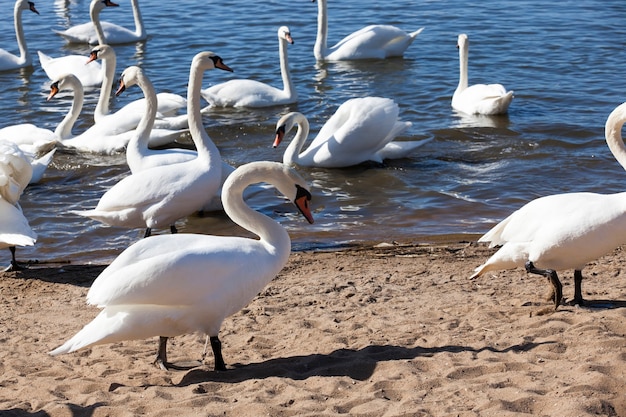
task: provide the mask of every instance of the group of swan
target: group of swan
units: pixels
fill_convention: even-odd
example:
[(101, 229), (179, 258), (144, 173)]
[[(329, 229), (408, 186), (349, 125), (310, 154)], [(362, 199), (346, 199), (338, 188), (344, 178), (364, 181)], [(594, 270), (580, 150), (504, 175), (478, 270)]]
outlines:
[(224, 210), (233, 221), (256, 235), (259, 239), (191, 234), (160, 235), (141, 240), (128, 248), (111, 263), (94, 282), (87, 295), (87, 303), (103, 308), (98, 316), (64, 344), (49, 353), (55, 355), (71, 352), (93, 345), (159, 336), (159, 348), (155, 362), (166, 370), (168, 366), (166, 344), (168, 338), (191, 332), (202, 332), (209, 336), (213, 350), (216, 370), (226, 370), (218, 334), (223, 320), (246, 306), (285, 265), (291, 250), (290, 238), (286, 230), (278, 223), (266, 216), (249, 208), (243, 201), (242, 192), (250, 183), (265, 182), (272, 184), (285, 196), (294, 202), (307, 220), (314, 223), (309, 206), (311, 196), (307, 184), (296, 172), (282, 164), (273, 162), (253, 162), (237, 168), (224, 183)]
[[(556, 309), (562, 300), (562, 287), (556, 271), (567, 269), (574, 269), (574, 280), (575, 284), (574, 303), (581, 305), (584, 301), (582, 294), (582, 270), (586, 264), (604, 255), (626, 241), (626, 192), (611, 194), (601, 194), (585, 192), (552, 195), (542, 197), (529, 202), (502, 221), (480, 238), (478, 242), (490, 242), (490, 247), (501, 246), (501, 248), (482, 265), (477, 268), (471, 278), (475, 278), (490, 271), (525, 267), (527, 272), (542, 275), (548, 278), (553, 287), (552, 298)], [(605, 125), (605, 136), (609, 149), (622, 167), (626, 170), (626, 149), (621, 132), (623, 126), (626, 121), (626, 102), (611, 111)]]
[(0, 248), (9, 248), (11, 252), (11, 262), (7, 270), (12, 270), (20, 268), (16, 260), (15, 251), (15, 246), (33, 246), (37, 238), (36, 233), (32, 230), (19, 205), (19, 199), (27, 185), (31, 182), (32, 172), (32, 167), (30, 162), (17, 145), (11, 142), (0, 141)]

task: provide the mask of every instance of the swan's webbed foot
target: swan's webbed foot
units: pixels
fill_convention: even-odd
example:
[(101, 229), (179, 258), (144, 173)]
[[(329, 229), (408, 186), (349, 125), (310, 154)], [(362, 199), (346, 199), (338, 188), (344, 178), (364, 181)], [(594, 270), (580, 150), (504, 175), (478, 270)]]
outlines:
[(223, 359), (221, 347), (221, 342), (217, 336), (210, 336), (210, 342), (214, 356), (215, 366), (214, 371), (227, 371), (225, 363)]
[(562, 286), (555, 270), (547, 269), (540, 269), (536, 268), (532, 262), (528, 261), (525, 265), (526, 272), (544, 276), (549, 280), (553, 287), (551, 295), (552, 295), (552, 300), (555, 305), (555, 311), (561, 303), (562, 297)]
[(15, 255), (15, 250), (16, 250), (14, 246), (9, 247), (9, 248), (11, 252), (11, 261), (9, 265), (9, 266), (4, 269), (4, 272), (8, 272), (21, 270), (25, 269), (17, 262)]

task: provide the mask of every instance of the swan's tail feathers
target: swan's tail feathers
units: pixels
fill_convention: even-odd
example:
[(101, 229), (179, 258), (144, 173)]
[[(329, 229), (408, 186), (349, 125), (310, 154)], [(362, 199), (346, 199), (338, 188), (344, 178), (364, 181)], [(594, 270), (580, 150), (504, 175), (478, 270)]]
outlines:
[(381, 150), (376, 153), (381, 157), (381, 161), (387, 159), (398, 159), (406, 157), (417, 148), (431, 141), (433, 139), (431, 138), (421, 140), (417, 141), (393, 141), (386, 144)]
[(426, 28), (424, 27), (423, 27), (419, 29), (418, 30), (413, 32), (409, 34), (410, 37), (414, 39), (415, 38)]
[(485, 271), (487, 265), (486, 263), (482, 265), (476, 268), (475, 268), (474, 272), (469, 278), (469, 280), (472, 280), (482, 275)]
[(50, 151), (41, 157), (34, 160), (31, 164), (33, 168), (33, 174), (29, 183), (32, 184), (38, 183), (42, 178), (54, 155), (56, 148)]

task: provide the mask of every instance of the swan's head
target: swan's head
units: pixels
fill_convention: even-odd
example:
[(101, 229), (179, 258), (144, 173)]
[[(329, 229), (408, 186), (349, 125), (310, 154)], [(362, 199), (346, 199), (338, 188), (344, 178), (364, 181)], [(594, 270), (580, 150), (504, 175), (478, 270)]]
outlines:
[(300, 212), (311, 225), (314, 221), (310, 208), (311, 195), (309, 186), (303, 178), (292, 168), (287, 165), (273, 162), (284, 175), (280, 177), (278, 181), (272, 181), (272, 183), (280, 192), (294, 203)]
[(290, 29), (286, 26), (281, 26), (278, 30), (278, 35), (279, 39), (283, 39), (289, 43), (294, 45), (294, 41), (291, 35)]
[(21, 1), (16, 2), (15, 7), (16, 9), (21, 10), (29, 10), (37, 14), (39, 14), (39, 13), (35, 7), (35, 3), (34, 2), (25, 0), (21, 0)]
[(192, 67), (196, 67), (204, 70), (213, 69), (220, 69), (231, 72), (235, 72), (224, 63), (221, 57), (212, 52), (208, 51), (204, 51), (199, 53), (195, 55), (192, 61)]
[(115, 56), (114, 49), (110, 46), (105, 44), (101, 44), (92, 49), (89, 55), (89, 57), (86, 63), (87, 64), (98, 59), (105, 59), (110, 57)]
[(128, 66), (122, 73), (120, 80), (118, 89), (114, 95), (119, 96), (127, 88), (137, 84), (140, 77), (143, 77), (143, 72), (141, 68), (137, 66)]
[(308, 123), (306, 119), (303, 114), (296, 112), (291, 112), (281, 117), (278, 121), (276, 125), (275, 140), (274, 138), (273, 147), (277, 148), (283, 140), (286, 135), (291, 131), (296, 124)]
[(83, 89), (82, 84), (78, 78), (74, 74), (68, 73), (62, 75), (58, 77), (51, 83), (50, 88), (50, 92), (46, 100), (48, 101), (55, 97), (61, 90), (70, 89), (74, 90), (76, 95), (77, 94), (83, 95), (82, 94)]
[(109, 0), (92, 0), (91, 4), (90, 5), (90, 10), (92, 11), (99, 12), (105, 8), (106, 7), (117, 7), (120, 5)]
[(457, 46), (457, 48), (462, 49), (466, 45), (468, 41), (468, 35), (463, 33), (458, 35)]

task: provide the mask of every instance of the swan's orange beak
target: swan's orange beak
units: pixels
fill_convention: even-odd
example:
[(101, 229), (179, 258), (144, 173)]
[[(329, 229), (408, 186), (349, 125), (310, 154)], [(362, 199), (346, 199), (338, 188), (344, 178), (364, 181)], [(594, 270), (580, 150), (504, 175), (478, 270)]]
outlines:
[(291, 44), (294, 44), (294, 41), (290, 33), (287, 33), (285, 36), (286, 40)]
[(314, 224), (314, 220), (309, 207), (309, 203), (311, 199), (311, 195), (309, 191), (302, 187), (296, 184), (297, 189), (297, 193), (294, 202), (297, 207), (302, 214), (310, 224)]
[(123, 80), (124, 79), (120, 80), (120, 84), (118, 89), (117, 90), (115, 94), (117, 98), (117, 96), (118, 96), (125, 91), (126, 88)]
[(283, 139), (285, 134), (285, 125), (282, 125), (277, 129), (275, 139), (273, 143), (273, 148), (277, 148)]
[(91, 51), (88, 59), (85, 64), (85, 65), (91, 63), (89, 62), (95, 61), (98, 57), (98, 53), (99, 51), (94, 49), (94, 50)]
[(56, 94), (60, 91), (58, 85), (58, 81), (53, 83), (52, 83), (50, 87), (51, 91), (50, 91), (49, 95), (46, 100), (47, 101), (51, 100)]

